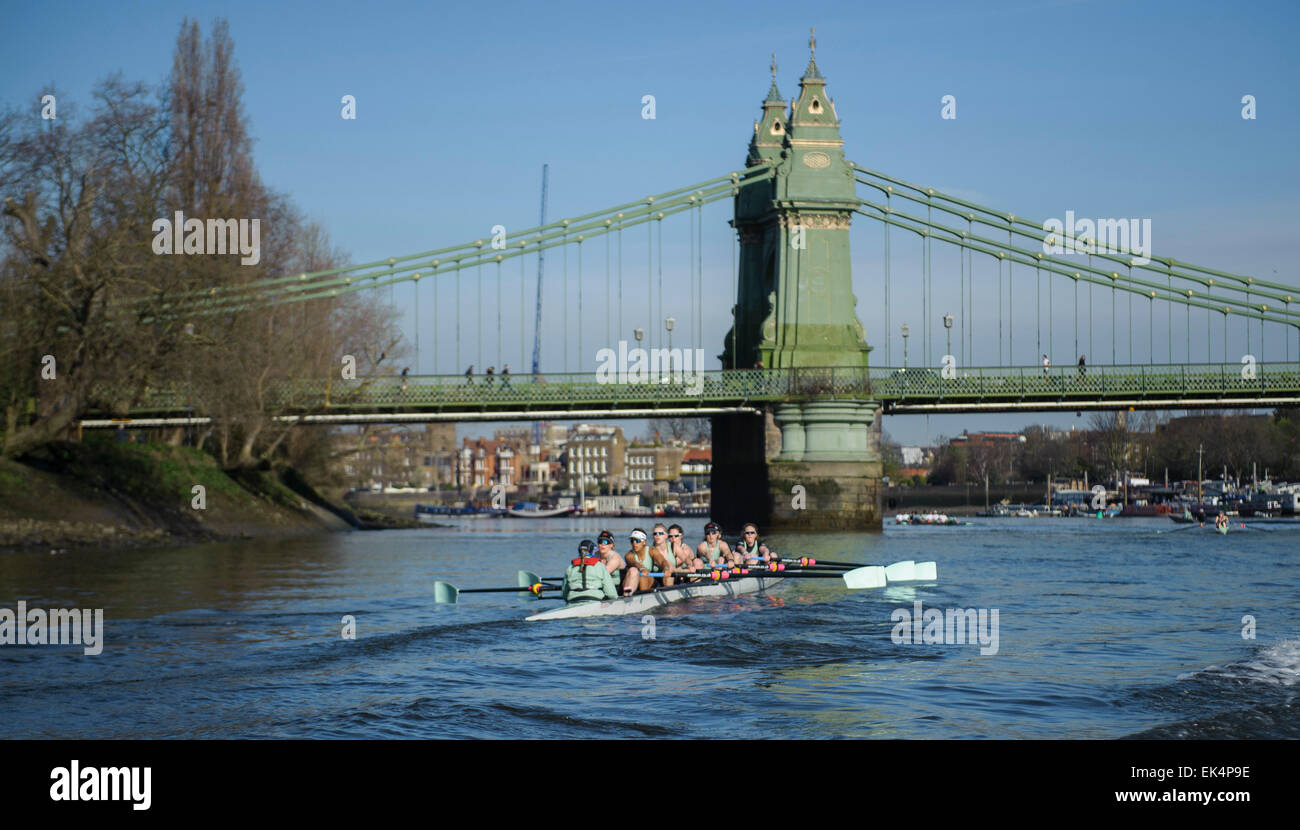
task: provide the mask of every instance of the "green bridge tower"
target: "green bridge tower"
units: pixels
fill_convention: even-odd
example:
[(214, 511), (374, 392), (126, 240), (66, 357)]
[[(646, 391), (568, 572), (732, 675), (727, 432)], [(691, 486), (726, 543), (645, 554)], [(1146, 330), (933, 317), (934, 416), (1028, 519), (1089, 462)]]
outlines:
[[(777, 88), (775, 58), (772, 65), (772, 82), (749, 147), (747, 167), (767, 161), (777, 174), (742, 186), (736, 198), (733, 224), (739, 237), (740, 254), (734, 330), (727, 334), (721, 359), (725, 369), (835, 367), (867, 371), (869, 351), (852, 290), (849, 228), (858, 201), (853, 170), (844, 157), (837, 113), (815, 61), (815, 39), (810, 39), (810, 61), (789, 111)], [(729, 528), (750, 520), (774, 529), (835, 530), (877, 529), (881, 528), (880, 455), (875, 420), (879, 404), (870, 398), (821, 400), (812, 395), (768, 408), (763, 419), (734, 415), (714, 417), (713, 516)]]

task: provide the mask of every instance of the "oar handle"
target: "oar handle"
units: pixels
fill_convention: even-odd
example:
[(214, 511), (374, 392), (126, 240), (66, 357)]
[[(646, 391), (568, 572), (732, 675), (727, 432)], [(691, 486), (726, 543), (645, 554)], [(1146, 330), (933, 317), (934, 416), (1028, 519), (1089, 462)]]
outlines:
[[(842, 578), (842, 572), (813, 571), (800, 568), (790, 569), (744, 569), (731, 569), (733, 570), (674, 572), (673, 577), (693, 576), (702, 579), (708, 579), (714, 581), (723, 581), (734, 579), (761, 577), (818, 578)], [(647, 576), (663, 576), (663, 574), (652, 574)]]
[(856, 563), (818, 559), (810, 557), (793, 557), (780, 560), (784, 562), (796, 563), (804, 566), (813, 565), (833, 567), (854, 568), (863, 567), (865, 563)]

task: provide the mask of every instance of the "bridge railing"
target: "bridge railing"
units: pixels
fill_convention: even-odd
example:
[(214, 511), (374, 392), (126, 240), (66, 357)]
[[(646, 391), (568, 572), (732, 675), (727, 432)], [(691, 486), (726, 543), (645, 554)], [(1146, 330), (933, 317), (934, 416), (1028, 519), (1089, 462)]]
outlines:
[[(683, 407), (766, 402), (805, 398), (873, 398), (893, 402), (1100, 401), (1128, 398), (1193, 399), (1300, 396), (1300, 363), (1166, 365), (974, 367), (956, 369), (950, 378), (939, 368), (918, 367), (896, 368), (810, 367), (643, 374), (556, 373), (532, 375), (385, 376), (354, 380), (287, 380), (273, 385), (268, 394), (268, 407), (281, 412), (443, 410), (629, 408)], [(181, 383), (151, 388), (132, 413), (202, 412), (195, 395)]]
[(420, 376), (375, 378), (370, 381), (308, 382), (297, 393), (314, 394), (318, 401), (328, 400), (328, 407), (425, 405), (434, 406), (493, 405), (542, 406), (681, 404), (772, 400), (804, 396), (867, 397), (870, 393), (868, 370), (838, 367), (813, 369), (670, 371), (651, 373), (552, 373), (533, 375)]
[(987, 367), (956, 368), (948, 377), (940, 368), (879, 368), (871, 370), (871, 388), (878, 399), (913, 400), (1049, 399), (1102, 400), (1117, 398), (1146, 398), (1267, 397), (1273, 394), (1295, 394), (1300, 392), (1300, 363), (1157, 365), (1119, 365)]
[[(362, 409), (518, 407), (533, 408), (575, 408), (581, 406), (651, 406), (757, 402), (803, 397), (836, 397), (865, 398), (871, 394), (869, 372), (864, 368), (840, 367), (799, 369), (710, 370), (698, 372), (674, 370), (614, 373), (563, 373), (492, 375), (384, 376), (353, 380), (306, 379), (273, 383), (266, 396), (269, 407), (278, 410), (306, 411)], [(133, 412), (198, 411), (193, 391), (181, 383), (150, 388)]]

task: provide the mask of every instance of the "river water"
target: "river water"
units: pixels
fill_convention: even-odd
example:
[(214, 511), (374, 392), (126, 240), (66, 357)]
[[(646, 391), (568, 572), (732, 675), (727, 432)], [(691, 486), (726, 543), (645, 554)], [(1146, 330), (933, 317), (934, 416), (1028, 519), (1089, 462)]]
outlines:
[[(967, 527), (887, 527), (882, 535), (777, 535), (768, 541), (785, 553), (876, 564), (908, 559), (937, 561), (938, 582), (853, 592), (832, 580), (787, 581), (767, 596), (688, 600), (653, 612), (653, 640), (641, 615), (533, 623), (522, 620), (543, 603), (504, 594), (463, 595), (458, 605), (434, 605), (431, 584), (438, 577), (464, 587), (513, 586), (518, 568), (559, 576), (579, 540), (609, 526), (622, 548), (635, 520), (463, 520), (454, 528), (349, 533), (138, 551), (0, 555), (0, 607), (104, 608), (104, 648), (97, 656), (75, 646), (0, 646), (0, 738), (590, 738), (595, 737), (860, 738), (1297, 738), (1300, 670), (1300, 527), (1235, 528), (1228, 536), (1154, 519), (976, 519)], [(997, 653), (981, 654), (981, 645), (894, 642), (894, 609), (916, 610), (929, 608), (998, 610)], [(686, 538), (700, 540), (704, 520), (689, 520)], [(341, 636), (345, 614), (355, 618), (355, 640)], [(1242, 638), (1246, 615), (1254, 617), (1254, 639)]]

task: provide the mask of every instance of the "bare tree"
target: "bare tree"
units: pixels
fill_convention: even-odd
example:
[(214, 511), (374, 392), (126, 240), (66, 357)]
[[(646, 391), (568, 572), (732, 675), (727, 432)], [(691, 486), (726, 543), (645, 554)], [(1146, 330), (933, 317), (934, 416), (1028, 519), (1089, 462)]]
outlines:
[[(113, 78), (98, 86), (92, 119), (78, 123), (66, 106), (52, 124), (28, 118), (4, 135), (0, 158), (0, 204), (5, 244), (1, 294), (25, 311), (22, 319), (8, 323), (1, 332), (5, 357), (16, 357), (15, 377), (6, 394), (4, 454), (17, 455), (46, 440), (68, 436), (76, 418), (90, 403), (111, 409), (114, 396), (141, 384), (142, 379), (175, 344), (175, 325), (135, 326), (128, 316), (113, 313), (113, 302), (133, 295), (142, 285), (163, 285), (167, 278), (148, 246), (149, 222), (158, 214), (159, 178), (167, 163), (160, 111), (148, 101), (146, 88)], [(15, 418), (14, 405), (26, 413)]]
[(1103, 472), (1119, 474), (1128, 469), (1133, 450), (1133, 436), (1130, 430), (1126, 411), (1094, 412), (1090, 417), (1090, 424), (1096, 436), (1096, 449), (1106, 466)]
[[(314, 401), (345, 353), (358, 357), (358, 373), (380, 374), (402, 352), (391, 312), (357, 297), (277, 305), (256, 301), (227, 303), (218, 314), (205, 313), (197, 298), (243, 290), (255, 299), (258, 282), (269, 276), (325, 270), (347, 262), (322, 228), (303, 219), (286, 197), (267, 190), (257, 177), (241, 101), (242, 87), (227, 26), (219, 20), (205, 42), (196, 23), (186, 19), (177, 38), (172, 74), (159, 99), (145, 86), (111, 78), (98, 87), (90, 119), (77, 121), (74, 108), (62, 102), (56, 122), (15, 115), (0, 121), (0, 303), (26, 312), (0, 319), (0, 397), (3, 452), (13, 456), (49, 439), (69, 436), (75, 421), (87, 411), (120, 412), (164, 386), (215, 422), (208, 434), (224, 465), (252, 465), (277, 453), (292, 428), (275, 417)], [(158, 256), (152, 250), (153, 222), (178, 210), (193, 218), (261, 220), (261, 262), (247, 267), (231, 256)], [(45, 354), (54, 358), (53, 379), (44, 379)]]

